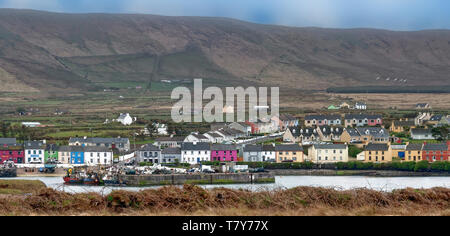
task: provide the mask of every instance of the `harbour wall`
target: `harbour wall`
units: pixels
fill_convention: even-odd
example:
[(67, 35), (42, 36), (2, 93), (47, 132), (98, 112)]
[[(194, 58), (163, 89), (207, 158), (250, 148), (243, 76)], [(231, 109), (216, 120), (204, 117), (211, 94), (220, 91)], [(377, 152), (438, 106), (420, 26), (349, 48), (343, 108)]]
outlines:
[(243, 184), (274, 183), (275, 179), (274, 175), (270, 173), (240, 173), (238, 174), (233, 173), (229, 174), (197, 174), (179, 175), (181, 174), (173, 175), (122, 175), (118, 178), (129, 186), (144, 186), (167, 185), (199, 184)]
[(274, 169), (267, 171), (275, 176), (361, 176), (384, 177), (414, 177), (445, 176), (450, 176), (450, 173), (446, 172), (418, 172), (406, 171), (384, 170), (339, 170), (317, 169)]

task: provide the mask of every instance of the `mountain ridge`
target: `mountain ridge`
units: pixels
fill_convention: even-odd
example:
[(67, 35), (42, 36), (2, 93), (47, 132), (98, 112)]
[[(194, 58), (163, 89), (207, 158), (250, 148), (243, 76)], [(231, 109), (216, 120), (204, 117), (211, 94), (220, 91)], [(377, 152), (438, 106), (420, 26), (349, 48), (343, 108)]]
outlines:
[(145, 83), (164, 79), (203, 78), (212, 84), (259, 84), (298, 89), (325, 90), (330, 87), (384, 85), (401, 86), (450, 85), (450, 30), (393, 31), (380, 29), (329, 29), (312, 27), (302, 28), (251, 23), (229, 18), (199, 17), (179, 17), (138, 14), (85, 13), (56, 13), (30, 10), (0, 9), (0, 72), (0, 82), (8, 81), (13, 87), (16, 79), (19, 90), (38, 90), (44, 92), (57, 90), (68, 91), (82, 91), (105, 88), (114, 83)]

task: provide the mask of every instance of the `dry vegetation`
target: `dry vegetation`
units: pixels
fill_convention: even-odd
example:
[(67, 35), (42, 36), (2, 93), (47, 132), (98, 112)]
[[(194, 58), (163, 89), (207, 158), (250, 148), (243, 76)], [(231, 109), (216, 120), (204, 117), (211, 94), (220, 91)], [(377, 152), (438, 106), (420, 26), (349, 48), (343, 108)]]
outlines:
[(0, 215), (201, 215), (205, 216), (216, 215), (236, 216), (245, 215), (401, 215), (450, 215), (450, 189), (442, 188), (436, 188), (428, 190), (420, 190), (410, 189), (398, 190), (390, 193), (361, 189), (342, 191), (322, 188), (302, 187), (286, 190), (255, 192), (222, 188), (207, 190), (197, 186), (187, 185), (181, 188), (177, 187), (164, 187), (157, 189), (138, 192), (117, 191), (105, 196), (97, 194), (71, 194), (45, 188), (36, 191), (30, 196), (10, 195), (0, 197)]

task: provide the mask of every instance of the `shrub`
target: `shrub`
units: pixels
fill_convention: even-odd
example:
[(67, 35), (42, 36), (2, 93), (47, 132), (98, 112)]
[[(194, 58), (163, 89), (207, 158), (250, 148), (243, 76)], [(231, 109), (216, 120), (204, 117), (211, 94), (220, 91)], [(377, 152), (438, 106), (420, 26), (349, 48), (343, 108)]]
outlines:
[(421, 162), (417, 162), (415, 165), (414, 171), (417, 172), (421, 172), (428, 171), (429, 165), (428, 161), (419, 161)]

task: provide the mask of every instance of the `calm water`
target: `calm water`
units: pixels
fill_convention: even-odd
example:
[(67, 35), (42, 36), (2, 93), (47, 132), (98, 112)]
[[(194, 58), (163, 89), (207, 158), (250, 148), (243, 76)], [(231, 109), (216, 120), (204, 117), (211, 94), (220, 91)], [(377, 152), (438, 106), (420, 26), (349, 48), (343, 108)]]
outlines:
[[(291, 188), (301, 186), (322, 187), (326, 187), (344, 190), (358, 188), (365, 188), (383, 191), (391, 191), (395, 189), (412, 188), (422, 188), (426, 189), (436, 187), (445, 187), (450, 188), (450, 177), (388, 177), (384, 178), (380, 177), (344, 176), (277, 176), (275, 184), (266, 184), (250, 185), (246, 184), (226, 185), (203, 185), (207, 189), (211, 188), (222, 187), (237, 189), (241, 188), (256, 191)], [(18, 177), (13, 179), (40, 180), (50, 187), (55, 189), (72, 193), (89, 192), (95, 192), (103, 194), (107, 194), (114, 190), (122, 189), (132, 191), (137, 191), (145, 189), (152, 189), (160, 187), (110, 187), (88, 186), (70, 186), (64, 185), (62, 177)]]

